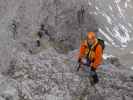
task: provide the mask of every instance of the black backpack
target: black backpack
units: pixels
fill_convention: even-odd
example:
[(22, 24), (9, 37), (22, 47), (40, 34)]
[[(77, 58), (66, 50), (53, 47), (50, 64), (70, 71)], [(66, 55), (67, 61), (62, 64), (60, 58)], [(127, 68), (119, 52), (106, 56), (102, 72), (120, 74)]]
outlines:
[(93, 49), (95, 51), (97, 46), (100, 44), (102, 48), (103, 52), (105, 48), (105, 44), (104, 40), (103, 40), (99, 38), (98, 39), (97, 38), (98, 42)]
[(100, 44), (101, 45), (103, 50), (105, 49), (105, 44), (104, 40), (100, 39), (98, 39), (98, 44)]

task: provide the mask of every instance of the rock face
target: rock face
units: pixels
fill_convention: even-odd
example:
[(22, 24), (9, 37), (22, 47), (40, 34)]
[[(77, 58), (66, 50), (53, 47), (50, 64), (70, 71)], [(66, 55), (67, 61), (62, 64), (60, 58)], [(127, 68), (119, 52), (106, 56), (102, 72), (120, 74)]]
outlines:
[[(12, 58), (13, 59), (10, 64), (9, 68), (7, 72), (3, 73), (5, 77), (6, 76), (10, 77), (12, 81), (10, 81), (6, 84), (0, 85), (0, 89), (11, 84), (14, 80), (16, 85), (15, 87), (7, 88), (9, 94), (4, 94), (6, 95), (13, 96), (13, 98), (20, 98), (18, 99), (10, 99), (13, 100), (69, 100), (110, 100), (114, 99), (119, 100), (125, 99), (123, 100), (132, 100), (133, 96), (133, 88), (131, 76), (133, 72), (128, 69), (114, 66), (109, 61), (105, 64), (98, 70), (98, 74), (100, 78), (100, 80), (99, 84), (97, 84), (95, 88), (91, 86), (88, 77), (85, 76), (83, 72), (78, 73), (77, 71), (76, 73), (76, 62), (74, 57), (72, 56), (78, 51), (71, 52), (67, 55), (57, 53), (56, 49), (50, 48), (43, 51), (41, 52), (33, 55), (28, 52), (20, 52), (16, 49), (18, 51), (14, 51), (16, 55), (13, 55)], [(12, 88), (14, 92), (12, 94)], [(8, 99), (3, 99), (6, 100)]]
[(0, 79), (0, 100), (18, 100), (19, 99), (18, 92), (17, 82), (14, 80), (8, 77), (2, 76), (1, 74)]
[[(115, 51), (115, 53), (119, 54), (121, 53), (117, 47), (119, 46), (123, 47), (127, 45), (129, 41), (131, 42), (130, 46), (125, 49), (122, 49), (124, 53), (128, 50), (132, 50), (132, 33), (132, 23), (132, 19), (129, 15), (132, 10), (132, 1), (128, 0), (122, 1), (123, 0), (108, 1), (110, 5), (108, 6), (101, 3), (108, 3), (104, 0), (0, 0), (0, 57), (1, 55), (0, 64), (0, 100), (132, 100), (133, 96), (133, 86), (132, 71), (128, 69), (126, 65), (122, 65), (117, 57), (109, 57), (97, 72), (100, 78), (100, 82), (94, 87), (90, 86), (90, 82), (83, 72), (76, 72), (76, 68), (77, 68), (75, 55), (77, 54), (77, 49), (75, 49), (79, 47), (80, 40), (85, 37), (85, 33), (89, 31), (96, 31), (98, 36), (103, 37), (106, 41), (107, 46), (106, 51), (111, 53)], [(115, 49), (111, 47), (111, 45), (115, 46)], [(125, 4), (124, 9), (122, 4)]]
[[(78, 45), (80, 41), (80, 36), (82, 32), (93, 31), (97, 29), (97, 25), (94, 18), (88, 12), (87, 6), (86, 5), (82, 7), (80, 6), (82, 5), (77, 5), (79, 0), (73, 1), (69, 0), (67, 3), (65, 0), (29, 0), (31, 1), (23, 0), (18, 0), (20, 1), (14, 0), (10, 0), (10, 4), (8, 0), (7, 1), (7, 5), (6, 2), (2, 0), (1, 3), (2, 4), (1, 7), (3, 8), (0, 14), (4, 16), (3, 17), (1, 24), (5, 23), (5, 27), (3, 29), (5, 32), (7, 38), (11, 40), (11, 39), (18, 40), (23, 40), (24, 42), (23, 38), (27, 37), (31, 38), (35, 37), (34, 34), (41, 30), (40, 29), (40, 28), (43, 24), (44, 28), (44, 29), (48, 31), (46, 35), (45, 31), (43, 34), (47, 36), (52, 41), (57, 45), (55, 46), (62, 48), (62, 49), (70, 47), (70, 50), (75, 49)], [(4, 14), (3, 15), (3, 12), (7, 12), (7, 14)], [(75, 42), (75, 45), (71, 44)], [(64, 45), (66, 47), (61, 47)], [(77, 37), (77, 39), (74, 38)], [(34, 38), (33, 41), (35, 41)]]
[[(99, 0), (101, 1), (95, 0), (96, 1), (88, 0), (68, 0), (70, 1), (62, 0), (38, 0), (40, 1), (34, 0), (29, 0), (31, 1), (23, 0), (12, 0), (8, 1), (1, 0), (0, 3), (1, 10), (0, 13), (1, 19), (0, 23), (1, 27), (1, 34), (3, 33), (5, 34), (1, 36), (1, 41), (7, 42), (6, 39), (9, 39), (9, 44), (11, 39), (23, 39), (23, 37), (30, 37), (32, 33), (36, 33), (39, 29), (41, 25), (44, 25), (45, 29), (47, 29), (51, 40), (58, 43), (61, 42), (67, 47), (71, 48), (70, 50), (78, 47), (79, 41), (81, 37), (80, 35), (87, 32), (88, 31), (99, 31), (97, 34), (101, 36), (111, 45), (123, 47), (127, 46), (127, 45), (131, 40), (132, 42), (132, 24), (133, 26), (132, 18), (132, 14), (130, 13), (133, 9), (132, 5), (133, 3), (131, 0), (127, 0), (123, 1), (121, 0), (111, 1), (109, 0), (105, 2), (105, 0)], [(110, 5), (109, 6), (105, 4), (106, 5), (101, 5), (106, 2)], [(75, 45), (71, 44), (75, 42)]]
[(112, 64), (113, 65), (118, 66), (116, 67), (122, 66), (119, 60), (119, 58), (115, 57), (109, 57), (109, 59), (108, 57), (106, 61)]

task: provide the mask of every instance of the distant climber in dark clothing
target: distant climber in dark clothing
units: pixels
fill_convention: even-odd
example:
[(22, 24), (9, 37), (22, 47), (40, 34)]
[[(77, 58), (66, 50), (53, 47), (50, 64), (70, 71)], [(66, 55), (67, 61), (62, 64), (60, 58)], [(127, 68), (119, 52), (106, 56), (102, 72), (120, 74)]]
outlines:
[(45, 35), (49, 36), (49, 33), (47, 29), (46, 30), (44, 24), (42, 24), (40, 28), (38, 33), (38, 37), (41, 38)]
[(42, 24), (38, 32), (37, 33), (37, 34), (39, 38), (36, 42), (37, 42), (37, 46), (40, 47), (41, 46), (40, 39), (42, 39), (45, 35), (49, 36), (49, 33), (47, 29), (45, 29), (45, 26), (46, 25)]
[(77, 17), (79, 25), (80, 23), (81, 25), (84, 21), (85, 10), (83, 6), (82, 6), (80, 10), (77, 12)]

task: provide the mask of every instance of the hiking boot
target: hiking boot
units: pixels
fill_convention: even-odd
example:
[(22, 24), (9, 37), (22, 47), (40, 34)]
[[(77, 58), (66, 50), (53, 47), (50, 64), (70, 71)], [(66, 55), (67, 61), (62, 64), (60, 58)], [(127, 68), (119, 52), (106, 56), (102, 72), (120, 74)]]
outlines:
[(90, 84), (93, 86), (99, 82), (99, 79), (97, 74), (96, 73), (90, 77)]

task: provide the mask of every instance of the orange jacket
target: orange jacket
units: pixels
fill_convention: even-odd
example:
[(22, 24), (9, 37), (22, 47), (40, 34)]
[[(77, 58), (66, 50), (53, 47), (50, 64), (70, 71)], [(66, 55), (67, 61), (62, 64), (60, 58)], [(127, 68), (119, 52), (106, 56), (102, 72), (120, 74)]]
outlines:
[[(93, 51), (94, 53), (93, 59), (94, 59), (90, 66), (96, 69), (98, 68), (98, 67), (102, 62), (102, 57), (103, 51), (101, 45), (97, 45), (95, 51)], [(83, 43), (81, 43), (80, 49), (79, 58), (81, 58), (85, 57), (86, 53), (85, 53), (88, 47), (86, 39)]]

